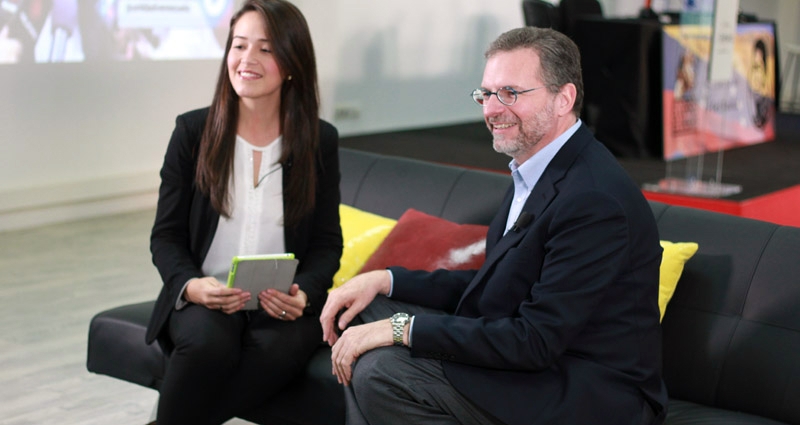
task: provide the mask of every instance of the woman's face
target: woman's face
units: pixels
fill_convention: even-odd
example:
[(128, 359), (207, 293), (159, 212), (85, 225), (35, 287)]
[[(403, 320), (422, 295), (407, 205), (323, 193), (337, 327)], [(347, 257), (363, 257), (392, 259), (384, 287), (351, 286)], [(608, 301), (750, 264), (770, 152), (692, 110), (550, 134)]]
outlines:
[(232, 29), (232, 44), (228, 54), (227, 63), (230, 81), (237, 94), (244, 100), (264, 100), (269, 99), (280, 100), (280, 90), (284, 79), (272, 52), (272, 44), (266, 34), (266, 25), (261, 15), (253, 11), (243, 13)]

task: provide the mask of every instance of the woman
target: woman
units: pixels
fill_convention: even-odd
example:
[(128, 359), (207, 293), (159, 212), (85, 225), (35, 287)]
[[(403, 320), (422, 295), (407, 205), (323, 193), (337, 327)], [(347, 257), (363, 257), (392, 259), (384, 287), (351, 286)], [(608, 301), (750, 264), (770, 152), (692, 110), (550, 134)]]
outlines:
[[(316, 65), (312, 43), (305, 19), (296, 7), (283, 0), (248, 0), (233, 17), (212, 106), (179, 116), (165, 157), (157, 211), (151, 237), (152, 258), (164, 282), (148, 327), (147, 342), (157, 341), (171, 355), (159, 393), (158, 424), (218, 424), (243, 413), (274, 395), (301, 371), (322, 338), (318, 319), (310, 315), (323, 306), (343, 248), (338, 211), (339, 195), (338, 135), (334, 126), (319, 120)], [(252, 295), (222, 284), (234, 255), (278, 253), (293, 252), (300, 261), (293, 285), (288, 294), (265, 291)], [(260, 310), (240, 310), (249, 298), (258, 297)]]

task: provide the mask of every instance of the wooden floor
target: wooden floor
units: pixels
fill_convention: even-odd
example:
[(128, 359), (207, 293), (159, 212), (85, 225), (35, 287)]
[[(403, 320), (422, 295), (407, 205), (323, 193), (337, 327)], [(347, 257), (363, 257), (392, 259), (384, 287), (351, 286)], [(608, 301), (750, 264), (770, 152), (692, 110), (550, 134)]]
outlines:
[[(124, 304), (154, 299), (162, 285), (149, 255), (149, 234), (155, 211), (140, 212), (16, 231), (0, 233), (0, 425), (92, 424), (139, 425), (149, 423), (157, 398), (156, 391), (110, 377), (91, 374), (85, 367), (89, 320), (99, 311)], [(239, 419), (230, 421), (228, 425), (250, 423)]]

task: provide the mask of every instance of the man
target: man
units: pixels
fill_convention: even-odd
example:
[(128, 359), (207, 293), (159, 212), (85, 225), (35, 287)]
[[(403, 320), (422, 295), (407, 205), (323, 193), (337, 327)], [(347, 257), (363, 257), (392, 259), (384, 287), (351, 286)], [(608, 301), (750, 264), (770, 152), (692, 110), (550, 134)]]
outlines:
[[(657, 298), (661, 250), (654, 218), (643, 195), (614, 158), (578, 119), (583, 97), (579, 52), (572, 41), (554, 30), (526, 27), (504, 33), (488, 48), (482, 85), (472, 96), (481, 105), (496, 151), (510, 155), (514, 183), (487, 233), (486, 261), (480, 270), (424, 272), (393, 268), (361, 274), (331, 293), (320, 317), (325, 340), (332, 345), (333, 372), (346, 388), (348, 423), (390, 424), (399, 423), (450, 424), (655, 424), (663, 422), (668, 397), (660, 375), (661, 339)], [(349, 327), (337, 338), (337, 329), (344, 329), (358, 313), (367, 324)]]

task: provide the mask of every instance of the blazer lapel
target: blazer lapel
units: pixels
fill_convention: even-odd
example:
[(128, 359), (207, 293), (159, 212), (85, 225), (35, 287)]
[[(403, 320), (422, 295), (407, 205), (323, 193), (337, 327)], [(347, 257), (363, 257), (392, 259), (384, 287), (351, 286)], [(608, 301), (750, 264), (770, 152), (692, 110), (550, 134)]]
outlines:
[(507, 220), (514, 191), (514, 187), (512, 183), (507, 191), (501, 207), (492, 220), (487, 231), (487, 242), (486, 251), (487, 253), (493, 251), (495, 246), (501, 239), (505, 230)]
[[(483, 277), (483, 274), (511, 248), (517, 245), (526, 233), (535, 225), (536, 221), (555, 197), (557, 192), (553, 183), (548, 177), (548, 173), (545, 172), (535, 186), (525, 203), (520, 214), (527, 213), (531, 218), (525, 225), (517, 228), (513, 228), (503, 235), (496, 243), (491, 250), (487, 249), (487, 256), (483, 266), (470, 284), (467, 291), (471, 290)], [(502, 217), (502, 230), (504, 230), (507, 216), (509, 208), (503, 208), (505, 213)]]

